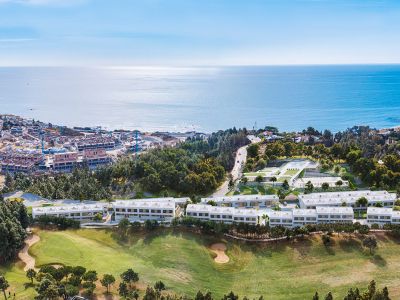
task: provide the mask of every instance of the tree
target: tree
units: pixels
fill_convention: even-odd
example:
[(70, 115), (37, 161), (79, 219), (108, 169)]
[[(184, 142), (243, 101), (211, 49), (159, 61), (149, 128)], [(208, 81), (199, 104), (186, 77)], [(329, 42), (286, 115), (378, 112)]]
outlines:
[(321, 237), (324, 245), (327, 246), (330, 244), (331, 240), (330, 236), (327, 234), (323, 234)]
[(88, 282), (92, 282), (92, 283), (97, 281), (98, 280), (97, 273), (96, 271), (92, 270), (88, 271), (82, 276), (82, 278), (83, 280)]
[(121, 237), (125, 237), (125, 236), (130, 225), (130, 221), (127, 218), (122, 218), (118, 224), (118, 231)]
[(329, 293), (325, 296), (325, 300), (333, 300), (333, 297), (331, 292), (327, 292)]
[(242, 177), (241, 182), (243, 185), (246, 185), (248, 181), (248, 178), (246, 177)]
[(124, 282), (130, 285), (129, 286), (131, 289), (132, 287), (132, 283), (134, 283), (138, 281), (139, 280), (139, 276), (138, 273), (134, 272), (134, 270), (130, 268), (131, 269), (129, 269), (121, 274), (120, 276), (123, 281)]
[(119, 285), (118, 291), (120, 296), (125, 297), (128, 295), (129, 291), (127, 287), (127, 284), (125, 282), (121, 282)]
[(100, 281), (102, 285), (102, 286), (106, 287), (107, 291), (107, 295), (109, 292), (110, 286), (115, 283), (115, 277), (113, 275), (109, 274), (104, 274), (102, 279)]
[(308, 181), (305, 186), (305, 192), (310, 193), (313, 191), (314, 187), (312, 183), (310, 182), (312, 181)]
[(31, 284), (33, 284), (33, 280), (36, 276), (37, 272), (34, 269), (30, 268), (32, 269), (28, 269), (26, 272), (26, 277), (30, 279), (31, 280)]
[(371, 255), (372, 253), (372, 252), (377, 246), (377, 241), (375, 237), (373, 236), (367, 236), (363, 241), (363, 246), (369, 248), (370, 252)]
[(247, 153), (249, 157), (253, 158), (258, 156), (259, 148), (259, 144), (252, 144), (247, 147)]
[(0, 289), (3, 293), (4, 297), (5, 300), (7, 299), (6, 292), (7, 288), (8, 290), (9, 284), (5, 277), (1, 275), (0, 276)]
[(260, 175), (258, 175), (255, 179), (255, 180), (257, 183), (261, 183), (263, 181), (263, 177)]
[(356, 201), (356, 205), (358, 205), (360, 207), (366, 207), (368, 205), (368, 201), (367, 198), (363, 197), (361, 197)]
[(341, 204), (342, 207), (347, 207), (347, 204), (344, 200)]
[(165, 290), (165, 284), (161, 281), (157, 281), (154, 286), (154, 288), (155, 290), (160, 291)]
[(319, 296), (318, 292), (316, 292), (313, 297), (312, 300), (319, 300)]
[(327, 191), (329, 188), (329, 183), (325, 182), (323, 184), (322, 182), (321, 188), (325, 191)]
[(157, 291), (152, 288), (148, 286), (146, 289), (145, 295), (143, 296), (143, 300), (156, 300), (158, 299), (158, 295)]
[(224, 295), (223, 298), (223, 300), (239, 300), (239, 296), (234, 294), (232, 290), (228, 295)]
[(288, 181), (285, 179), (282, 184), (282, 188), (285, 190), (289, 190), (290, 187)]
[(338, 180), (335, 184), (336, 186), (341, 187), (343, 185), (343, 181), (342, 180)]
[(234, 187), (235, 184), (232, 176), (231, 173), (229, 177), (228, 188), (231, 189)]
[(382, 208), (383, 207), (383, 203), (382, 202), (378, 202), (375, 204), (375, 208), (376, 207)]
[(274, 176), (270, 178), (270, 180), (273, 184), (273, 187), (274, 185), (277, 180), (278, 179)]

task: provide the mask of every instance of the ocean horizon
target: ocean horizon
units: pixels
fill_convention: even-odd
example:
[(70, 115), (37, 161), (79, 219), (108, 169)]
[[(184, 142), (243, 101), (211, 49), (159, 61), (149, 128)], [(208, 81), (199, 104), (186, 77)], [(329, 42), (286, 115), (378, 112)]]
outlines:
[(335, 132), (356, 125), (367, 125), (377, 128), (400, 126), (400, 65), (310, 65), (304, 66), (189, 67), (20, 67), (0, 67), (0, 113), (14, 114), (56, 124), (70, 126), (101, 126), (107, 129), (138, 129), (144, 131), (197, 131), (210, 132), (231, 127), (262, 128), (267, 125), (275, 126), (284, 131), (296, 131), (312, 126), (319, 130), (329, 129)]

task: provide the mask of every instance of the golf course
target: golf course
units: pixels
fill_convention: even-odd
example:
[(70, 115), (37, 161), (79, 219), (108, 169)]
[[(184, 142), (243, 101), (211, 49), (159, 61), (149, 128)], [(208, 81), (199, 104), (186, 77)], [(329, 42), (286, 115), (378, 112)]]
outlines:
[[(216, 299), (232, 290), (242, 297), (257, 298), (261, 295), (266, 299), (310, 299), (317, 289), (320, 295), (332, 291), (336, 298), (343, 295), (351, 287), (365, 288), (370, 280), (375, 279), (379, 287), (388, 286), (392, 298), (400, 297), (400, 289), (397, 284), (400, 279), (400, 245), (397, 241), (382, 234), (377, 236), (379, 246), (371, 256), (358, 237), (342, 236), (333, 238), (332, 246), (324, 246), (319, 236), (309, 237), (299, 241), (264, 245), (251, 245), (202, 236), (188, 232), (175, 232), (169, 229), (159, 229), (150, 233), (133, 235), (128, 241), (122, 242), (108, 230), (79, 229), (81, 230), (54, 231), (34, 230), (41, 240), (30, 248), (29, 252), (36, 260), (36, 267), (49, 264), (80, 265), (97, 271), (100, 276), (105, 273), (113, 274), (116, 278), (129, 267), (139, 273), (141, 287), (152, 285), (159, 280), (163, 281), (168, 289), (180, 294), (195, 295), (198, 290), (211, 291)], [(35, 293), (32, 288), (25, 289), (24, 284), (30, 281), (25, 277), (23, 262), (17, 262), (1, 269), (19, 299), (32, 299)], [(230, 259), (225, 263), (218, 263), (214, 260), (215, 254), (209, 247), (214, 243), (224, 243), (227, 247), (226, 253)], [(113, 289), (116, 293), (117, 282)]]

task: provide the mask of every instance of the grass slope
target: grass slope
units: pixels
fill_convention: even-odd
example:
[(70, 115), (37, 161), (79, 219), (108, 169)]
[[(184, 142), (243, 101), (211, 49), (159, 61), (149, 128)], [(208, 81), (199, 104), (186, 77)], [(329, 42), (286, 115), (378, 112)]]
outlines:
[[(342, 296), (350, 286), (366, 286), (371, 279), (377, 280), (379, 286), (387, 285), (393, 298), (400, 295), (397, 283), (400, 278), (400, 245), (395, 241), (384, 236), (379, 238), (379, 248), (375, 256), (370, 256), (362, 248), (361, 243), (358, 239), (336, 238), (333, 246), (325, 249), (318, 236), (300, 242), (265, 246), (251, 246), (228, 242), (228, 254), (231, 260), (228, 264), (218, 265), (213, 261), (212, 254), (207, 248), (214, 240), (186, 233), (156, 232), (143, 236), (137, 236), (128, 244), (119, 244), (108, 231), (79, 230), (61, 232), (39, 231), (41, 241), (32, 247), (31, 252), (37, 259), (37, 264), (60, 263), (72, 265), (82, 265), (89, 269), (96, 269), (100, 274), (111, 273), (117, 276), (123, 271), (130, 267), (139, 272), (141, 283), (151, 284), (160, 279), (170, 288), (179, 293), (193, 295), (199, 290), (212, 290), (217, 299), (231, 289), (242, 296), (246, 295), (251, 298), (263, 295), (265, 299), (310, 299), (317, 289), (321, 295), (333, 290), (336, 299)], [(6, 274), (11, 284), (21, 287), (21, 282), (27, 282), (18, 266), (13, 266)], [(20, 294), (18, 299), (29, 299)]]

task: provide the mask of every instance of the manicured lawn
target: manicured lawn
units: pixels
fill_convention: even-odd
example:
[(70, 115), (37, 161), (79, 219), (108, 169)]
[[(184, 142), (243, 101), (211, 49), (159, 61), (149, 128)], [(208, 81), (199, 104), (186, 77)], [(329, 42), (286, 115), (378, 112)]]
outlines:
[[(111, 273), (117, 277), (123, 271), (130, 267), (138, 271), (142, 284), (152, 284), (159, 279), (165, 282), (168, 288), (180, 293), (185, 293), (192, 296), (199, 290), (212, 290), (216, 299), (220, 299), (223, 294), (233, 290), (242, 297), (246, 295), (251, 299), (263, 295), (265, 299), (310, 299), (317, 289), (321, 295), (333, 290), (336, 299), (340, 299), (348, 288), (355, 285), (363, 287), (372, 279), (376, 280), (379, 287), (387, 285), (394, 300), (400, 296), (398, 285), (400, 278), (399, 266), (400, 262), (400, 245), (395, 241), (384, 236), (379, 238), (379, 247), (374, 257), (370, 256), (363, 249), (358, 238), (336, 238), (333, 247), (325, 248), (317, 236), (301, 242), (262, 246), (252, 246), (229, 242), (227, 255), (231, 258), (229, 263), (223, 265), (215, 264), (208, 246), (216, 240), (189, 233), (175, 233), (170, 230), (162, 230), (142, 236), (138, 234), (127, 244), (120, 244), (112, 236), (110, 232), (103, 230), (80, 230), (76, 231), (39, 231), (41, 241), (32, 248), (31, 254), (36, 256), (38, 265), (56, 263), (75, 265), (82, 265), (89, 269), (96, 269), (100, 274)], [(16, 285), (21, 292), (22, 282), (27, 282), (19, 268), (16, 266), (8, 269), (6, 275), (12, 285)], [(27, 291), (18, 295), (17, 299), (30, 299)]]
[(294, 169), (292, 170), (286, 170), (286, 172), (282, 175), (288, 176), (292, 176), (298, 173), (299, 171), (298, 169)]

